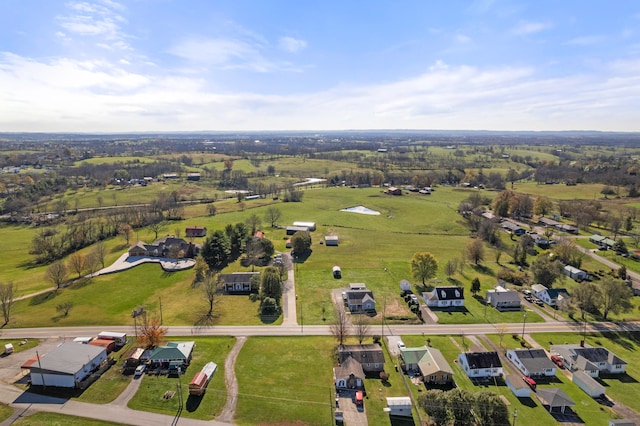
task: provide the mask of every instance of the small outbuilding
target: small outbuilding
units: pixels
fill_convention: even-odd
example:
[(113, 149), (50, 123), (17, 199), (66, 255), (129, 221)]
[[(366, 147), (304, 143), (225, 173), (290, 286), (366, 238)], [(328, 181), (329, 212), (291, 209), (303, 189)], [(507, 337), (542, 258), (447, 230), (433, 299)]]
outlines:
[(386, 397), (387, 404), (387, 408), (384, 410), (391, 416), (408, 417), (412, 417), (412, 405), (410, 397)]
[(339, 244), (339, 237), (334, 235), (329, 235), (325, 236), (325, 245), (328, 246), (338, 246)]
[(80, 383), (88, 377), (91, 373), (99, 368), (101, 364), (107, 360), (107, 354), (104, 348), (91, 345), (81, 345), (72, 342), (68, 342), (61, 345), (52, 351), (34, 360), (34, 361), (26, 367), (29, 368), (31, 381), (33, 385), (62, 387), (71, 388), (79, 387)]
[(521, 375), (515, 374), (509, 374), (505, 376), (505, 382), (507, 386), (513, 393), (516, 397), (521, 398), (525, 398), (530, 397), (530, 388), (523, 380)]
[(588, 275), (586, 272), (578, 268), (574, 267), (570, 265), (566, 265), (564, 268), (564, 273), (569, 277), (575, 280), (583, 280), (587, 279)]
[(307, 228), (308, 231), (312, 232), (316, 230), (316, 224), (315, 222), (311, 222), (295, 221), (294, 223), (293, 221), (293, 226), (303, 227)]
[(572, 382), (574, 383), (581, 389), (586, 393), (593, 398), (602, 397), (605, 393), (605, 388), (596, 380), (584, 371), (579, 370), (572, 373)]

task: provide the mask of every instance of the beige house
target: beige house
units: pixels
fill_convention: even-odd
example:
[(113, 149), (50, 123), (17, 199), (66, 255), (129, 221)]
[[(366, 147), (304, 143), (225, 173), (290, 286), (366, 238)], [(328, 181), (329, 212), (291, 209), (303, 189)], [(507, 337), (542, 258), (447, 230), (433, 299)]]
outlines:
[(400, 348), (400, 356), (403, 362), (403, 368), (408, 375), (420, 375), (424, 383), (433, 384), (449, 384), (453, 382), (453, 371), (442, 354), (438, 349), (430, 347), (423, 346), (415, 348)]

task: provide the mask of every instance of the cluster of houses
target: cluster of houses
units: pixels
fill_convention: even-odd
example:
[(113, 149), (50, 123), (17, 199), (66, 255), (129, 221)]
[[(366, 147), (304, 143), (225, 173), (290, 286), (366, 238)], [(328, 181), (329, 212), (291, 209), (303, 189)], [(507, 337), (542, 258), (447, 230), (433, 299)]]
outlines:
[[(201, 248), (201, 244), (196, 244), (174, 236), (167, 235), (158, 239), (150, 244), (140, 241), (136, 242), (128, 251), (129, 256), (136, 257), (142, 256), (153, 257), (186, 258), (194, 258), (198, 255)], [(188, 226), (185, 230), (186, 238), (205, 237), (207, 233), (206, 227), (198, 226)]]
[(549, 218), (542, 217), (538, 219), (538, 224), (547, 228), (557, 229), (556, 230), (573, 234), (578, 234), (578, 228), (574, 226), (557, 221)]
[[(96, 338), (78, 338), (71, 342), (66, 342), (58, 346), (52, 351), (46, 354), (29, 359), (20, 368), (29, 372), (31, 385), (70, 388), (84, 388), (92, 376), (106, 370), (106, 366), (113, 362), (109, 357), (110, 349), (94, 342), (108, 341), (117, 348), (123, 346), (122, 339), (126, 342), (126, 334), (120, 333), (103, 332)], [(131, 371), (141, 364), (148, 365), (148, 370), (154, 370), (160, 373), (183, 372), (191, 362), (195, 341), (186, 342), (169, 342), (165, 345), (158, 346), (151, 350), (145, 350), (141, 348), (133, 349), (124, 360), (124, 371)]]

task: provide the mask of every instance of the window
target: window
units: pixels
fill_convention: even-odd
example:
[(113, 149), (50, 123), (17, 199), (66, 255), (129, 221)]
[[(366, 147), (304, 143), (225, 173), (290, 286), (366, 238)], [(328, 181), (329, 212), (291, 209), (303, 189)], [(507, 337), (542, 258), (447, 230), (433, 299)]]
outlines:
[(431, 375), (430, 377), (430, 381), (435, 381), (436, 378), (435, 375)]
[(444, 381), (448, 380), (448, 374), (447, 376), (446, 374), (442, 376), (442, 380)]
[(473, 374), (478, 374), (479, 372), (479, 370), (478, 369), (474, 369), (473, 372)]

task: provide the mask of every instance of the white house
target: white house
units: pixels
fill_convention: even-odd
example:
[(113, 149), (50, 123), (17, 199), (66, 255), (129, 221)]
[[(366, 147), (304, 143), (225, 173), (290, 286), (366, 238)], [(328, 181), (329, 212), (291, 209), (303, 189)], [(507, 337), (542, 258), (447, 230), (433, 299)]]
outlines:
[(451, 286), (443, 286), (441, 287), (436, 287), (430, 292), (424, 292), (422, 295), (425, 302), (429, 307), (437, 307), (441, 308), (446, 307), (459, 307), (464, 306), (464, 291), (463, 287)]
[(564, 345), (551, 345), (550, 352), (562, 357), (567, 368), (573, 371), (579, 370), (584, 371), (592, 377), (598, 377), (601, 371), (611, 374), (622, 374), (626, 372), (627, 363), (612, 352), (604, 348), (598, 347), (594, 347), (587, 345), (581, 346), (578, 344), (568, 344)]
[(499, 377), (503, 374), (503, 370), (501, 362), (497, 352), (477, 352), (473, 353), (461, 353), (458, 357), (458, 363), (466, 373), (468, 377), (473, 378)]
[(551, 376), (556, 376), (556, 366), (547, 356), (543, 349), (515, 349), (507, 351), (507, 358), (512, 361), (517, 368), (525, 375), (530, 377)]
[(101, 347), (90, 345), (85, 345), (69, 342), (59, 346), (54, 350), (42, 356), (28, 367), (32, 385), (64, 387), (69, 388), (78, 387), (79, 383), (83, 381), (107, 359), (107, 354), (105, 349)]
[(294, 223), (293, 221), (293, 226), (301, 227), (305, 227), (308, 228), (308, 231), (312, 232), (316, 230), (316, 224), (315, 222), (311, 222), (295, 221)]
[(561, 302), (569, 297), (568, 292), (563, 288), (552, 288), (550, 289), (545, 286), (541, 284), (535, 284), (531, 287), (533, 292), (534, 296), (541, 300), (546, 304), (552, 307), (558, 307)]
[(583, 280), (587, 279), (588, 275), (586, 272), (580, 269), (574, 267), (570, 265), (566, 265), (564, 268), (564, 273), (571, 278), (575, 280)]

